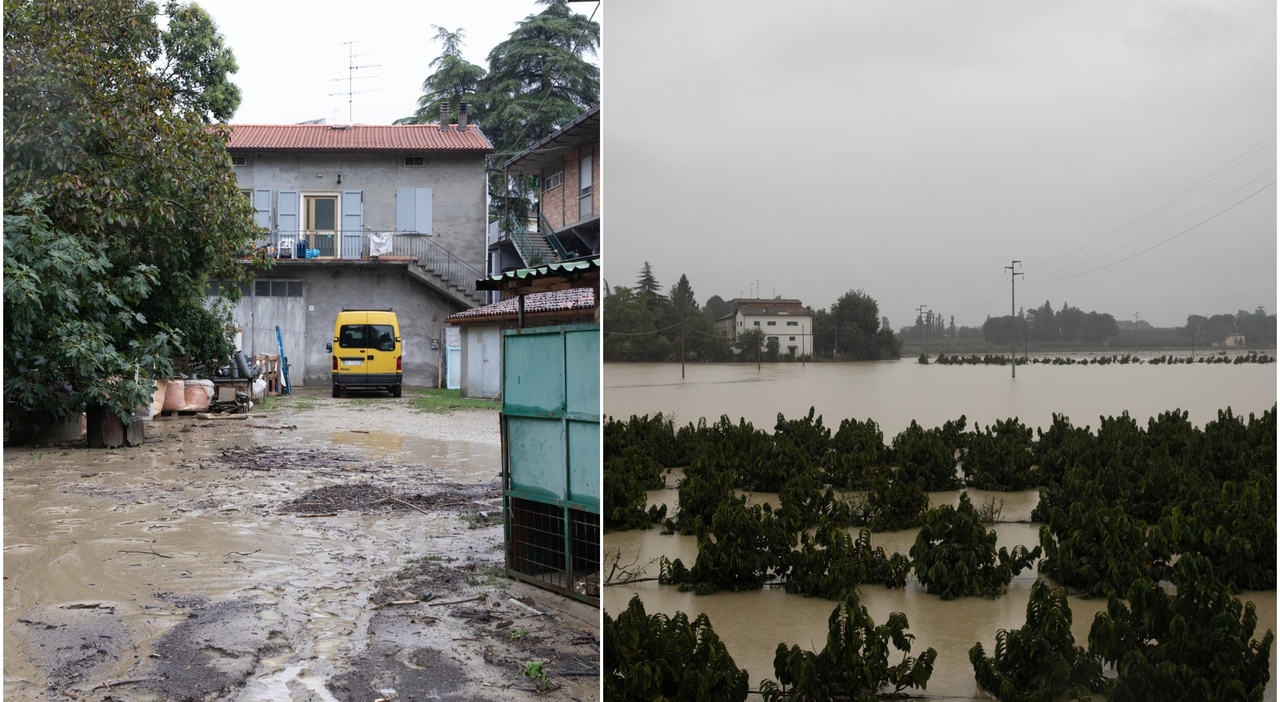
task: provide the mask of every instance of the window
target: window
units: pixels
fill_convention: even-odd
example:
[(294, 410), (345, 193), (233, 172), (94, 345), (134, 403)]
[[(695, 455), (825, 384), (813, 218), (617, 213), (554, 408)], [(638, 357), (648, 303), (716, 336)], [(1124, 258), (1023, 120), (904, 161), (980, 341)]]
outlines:
[(247, 166), (247, 156), (233, 156), (231, 157), (233, 166)]
[(373, 325), (357, 324), (355, 325), (342, 325), (339, 330), (339, 348), (375, 349), (385, 351), (395, 351), (395, 339), (393, 326), (387, 325)]
[[(302, 281), (270, 280), (259, 280), (254, 282), (254, 296), (259, 297), (303, 297)], [(242, 291), (246, 296), (248, 291)]]
[(776, 322), (774, 321), (768, 321), (767, 324), (767, 326), (776, 326)]
[(242, 195), (243, 195), (252, 202), (253, 198), (253, 191), (248, 189), (241, 189), (240, 191)]
[(795, 341), (796, 339), (796, 337), (794, 336), (790, 336), (789, 339), (789, 341)]
[(795, 321), (788, 321), (786, 326), (797, 326), (799, 322)]
[(332, 232), (336, 230), (336, 222), (337, 200), (336, 196), (307, 196), (304, 202), (304, 230)]
[(404, 166), (412, 166), (416, 167), (425, 165), (425, 156), (404, 156)]
[(544, 177), (543, 190), (545, 192), (555, 188), (560, 187), (563, 183), (563, 170), (559, 170)]
[(753, 322), (753, 324), (755, 327), (759, 327), (760, 326), (760, 322), (758, 321)]

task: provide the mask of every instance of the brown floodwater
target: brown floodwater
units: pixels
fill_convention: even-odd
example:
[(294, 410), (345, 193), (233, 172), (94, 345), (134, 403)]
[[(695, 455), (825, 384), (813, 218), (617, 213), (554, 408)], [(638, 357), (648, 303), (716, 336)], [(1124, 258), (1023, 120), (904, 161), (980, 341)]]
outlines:
[[(734, 421), (741, 417), (770, 432), (779, 412), (796, 419), (813, 406), (833, 432), (844, 418), (877, 420), (888, 441), (914, 419), (927, 429), (966, 414), (970, 427), (1016, 416), (1029, 426), (1048, 426), (1054, 413), (1065, 414), (1078, 426), (1098, 427), (1098, 417), (1128, 411), (1142, 424), (1156, 413), (1180, 407), (1197, 426), (1215, 418), (1218, 410), (1230, 406), (1236, 414), (1260, 413), (1276, 403), (1276, 365), (1158, 366), (1026, 366), (1011, 380), (1009, 367), (959, 366), (922, 366), (907, 360), (895, 362), (764, 366), (758, 373), (753, 365), (690, 365), (682, 382), (679, 366), (666, 364), (608, 364), (604, 372), (606, 413), (621, 420), (633, 414), (674, 413), (679, 423), (728, 414)], [(653, 581), (604, 588), (604, 610), (616, 617), (634, 595), (640, 596), (648, 613), (705, 612), (737, 664), (749, 672), (753, 690), (762, 678), (773, 678), (773, 658), (779, 642), (817, 651), (825, 645), (828, 620), (835, 602), (787, 594), (779, 588), (699, 597)], [(967, 651), (979, 641), (990, 656), (998, 629), (1021, 628), (1035, 573), (1023, 570), (999, 599), (965, 598), (948, 602), (924, 593), (912, 575), (901, 590), (867, 584), (860, 596), (874, 622), (883, 623), (892, 612), (905, 612), (915, 638), (912, 655), (932, 646), (939, 652), (924, 698), (972, 700), (991, 699), (978, 691)], [(646, 575), (657, 577), (657, 557), (680, 558), (690, 567), (697, 556), (695, 536), (663, 535), (655, 529), (605, 534), (606, 570), (616, 551), (624, 563), (650, 564)], [(969, 491), (974, 504), (1003, 499), (1002, 518), (1011, 522), (995, 525), (999, 547), (1038, 546), (1038, 525), (1025, 523), (1038, 500), (1037, 491), (1010, 493)], [(1106, 598), (1070, 598), (1076, 644), (1084, 646), (1095, 614), (1105, 609)], [(1275, 590), (1241, 592), (1241, 599), (1255, 604), (1259, 619), (1259, 638), (1266, 629), (1277, 630)], [(907, 553), (918, 529), (873, 534), (872, 545)], [(675, 507), (677, 471), (667, 479), (668, 489), (650, 492), (650, 503)], [(1271, 651), (1272, 677), (1263, 699), (1276, 700), (1276, 648)], [(958, 504), (959, 492), (931, 493), (931, 504)], [(776, 503), (776, 495), (755, 493), (751, 500)]]
[[(436, 482), (486, 483), (498, 476), (499, 450), (496, 441), (440, 440), (375, 431), (337, 431), (313, 427), (279, 429), (279, 419), (268, 419), (263, 429), (241, 423), (191, 431), (192, 419), (161, 418), (149, 425), (149, 442), (139, 447), (107, 451), (75, 448), (6, 449), (4, 459), (4, 649), (4, 697), (39, 700), (47, 668), (35, 636), (23, 636), (22, 622), (82, 611), (108, 611), (132, 634), (133, 655), (121, 655), (99, 672), (103, 679), (125, 678), (155, 640), (189, 615), (164, 598), (171, 595), (222, 600), (236, 598), (259, 605), (261, 620), (292, 622), (304, 630), (287, 653), (263, 663), (268, 673), (255, 677), (236, 699), (278, 699), (285, 685), (302, 683), (319, 700), (333, 700), (317, 673), (360, 651), (367, 642), (368, 595), (377, 582), (424, 548), (460, 555), (492, 556), (476, 552), (478, 535), (454, 514), (424, 515), (411, 511), (362, 514), (347, 512), (318, 520), (278, 513), (278, 506), (311, 488), (335, 482), (391, 481), (403, 492), (430, 492)], [(353, 449), (378, 469), (373, 473), (314, 475), (304, 470), (260, 472), (201, 467), (222, 449), (240, 446)], [(311, 660), (308, 666), (286, 665), (286, 660)], [(136, 693), (138, 701), (156, 698)]]

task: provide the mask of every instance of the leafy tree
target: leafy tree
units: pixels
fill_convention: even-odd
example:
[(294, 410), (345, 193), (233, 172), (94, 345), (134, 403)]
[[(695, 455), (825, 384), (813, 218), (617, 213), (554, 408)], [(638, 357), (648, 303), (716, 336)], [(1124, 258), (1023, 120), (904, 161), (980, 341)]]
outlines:
[(892, 457), (902, 478), (909, 482), (919, 479), (923, 481), (924, 489), (928, 491), (944, 491), (956, 489), (961, 485), (956, 475), (956, 464), (954, 448), (948, 445), (940, 430), (936, 428), (925, 430), (912, 420), (911, 424), (892, 440)]
[(777, 362), (779, 358), (780, 347), (780, 343), (777, 337), (773, 336), (768, 336), (765, 346), (765, 360), (772, 362)]
[(58, 421), (79, 413), (88, 402), (106, 406), (125, 421), (130, 420), (134, 408), (149, 401), (153, 389), (144, 381), (171, 372), (171, 337), (167, 332), (151, 335), (131, 307), (156, 288), (159, 276), (155, 268), (142, 263), (124, 271), (114, 268), (106, 256), (106, 244), (55, 230), (34, 196), (25, 195), (4, 218), (4, 337), (5, 398), (26, 411), (14, 422), (37, 428), (41, 418), (30, 413), (46, 413)]
[(1067, 697), (1082, 701), (1091, 699), (1090, 693), (1102, 691), (1103, 679), (1101, 661), (1076, 644), (1071, 629), (1072, 617), (1065, 588), (1051, 588), (1046, 581), (1038, 580), (1033, 584), (1027, 608), (1026, 622), (1019, 630), (998, 630), (993, 657), (987, 657), (980, 641), (970, 649), (969, 654), (978, 684), (1002, 702), (1056, 702)]
[(418, 100), (418, 108), (411, 116), (396, 120), (395, 124), (425, 124), (439, 121), (441, 104), (446, 102), (453, 106), (457, 106), (464, 102), (474, 102), (476, 92), (486, 73), (484, 68), (466, 61), (461, 52), (465, 31), (461, 28), (451, 32), (437, 25), (431, 25), (435, 32), (434, 39), (442, 45), (441, 54), (431, 61), (429, 65), (434, 71), (422, 83), (423, 94)]
[(922, 527), (910, 551), (913, 569), (926, 592), (939, 595), (945, 600), (968, 596), (996, 597), (1022, 569), (1029, 567), (1040, 555), (1040, 546), (1029, 552), (1023, 545), (1015, 546), (1011, 555), (1004, 547), (996, 551), (997, 533), (985, 529), (966, 492), (962, 492), (958, 509), (944, 504), (925, 513)]
[[(240, 258), (259, 233), (253, 222), (252, 207), (239, 191), (225, 148), (226, 129), (207, 125), (207, 117), (228, 115), (235, 105), (229, 90), (219, 81), (216, 70), (233, 65), (204, 14), (176, 4), (165, 34), (156, 25), (157, 6), (140, 0), (88, 0), (76, 4), (39, 0), (5, 5), (4, 200), (6, 214), (21, 214), (35, 222), (37, 208), (50, 223), (26, 230), (57, 232), (52, 238), (36, 237), (32, 243), (82, 252), (82, 263), (105, 255), (110, 276), (122, 281), (134, 271), (155, 271), (157, 287), (134, 285), (130, 294), (108, 300), (114, 312), (129, 312), (136, 326), (106, 325), (103, 346), (123, 353), (136, 340), (150, 338), (167, 347), (145, 355), (153, 359), (171, 355), (175, 339), (190, 337), (186, 350), (201, 360), (226, 348), (226, 331), (211, 340), (201, 331), (219, 330), (221, 318), (203, 306), (208, 279), (243, 281), (251, 274)], [(72, 415), (97, 393), (86, 386), (47, 385), (32, 365), (6, 366), (6, 396), (23, 398), (14, 415), (45, 409)], [(78, 272), (57, 303), (101, 295), (98, 284)], [(82, 356), (64, 359), (83, 367), (60, 372), (81, 382), (100, 370)], [(28, 343), (6, 324), (6, 350)], [(6, 298), (6, 305), (34, 304), (31, 299)], [(36, 317), (36, 310), (14, 310), (13, 315)], [(225, 285), (228, 297), (239, 296), (236, 285)], [(65, 310), (44, 310), (52, 319)], [(19, 385), (32, 390), (13, 395)], [(128, 393), (117, 393), (122, 404)]]
[(1244, 604), (1232, 594), (1230, 586), (1218, 579), (1207, 558), (1196, 554), (1186, 554), (1172, 567), (1176, 593), (1169, 596), (1158, 583), (1142, 577), (1125, 590), (1123, 601), (1118, 592), (1109, 597), (1107, 610), (1096, 616), (1089, 635), (1089, 650), (1115, 669), (1118, 677), (1108, 682), (1109, 700), (1261, 700), (1269, 677), (1269, 657), (1275, 634), (1270, 630), (1259, 640), (1252, 640), (1258, 621), (1253, 603)]
[(740, 355), (740, 360), (761, 360), (765, 339), (764, 333), (758, 328), (751, 328), (738, 333), (734, 345)]
[(647, 490), (662, 486), (664, 472), (662, 466), (638, 446), (629, 446), (621, 452), (606, 454), (603, 470), (604, 487), (604, 524), (606, 529), (619, 530), (646, 528), (653, 522), (661, 521), (666, 515), (665, 505), (660, 508), (655, 507), (646, 512)]
[(851, 593), (857, 593), (859, 584), (879, 582), (890, 588), (903, 587), (909, 568), (909, 561), (903, 554), (897, 553), (887, 557), (882, 547), (872, 548), (870, 543), (871, 531), (863, 528), (855, 540), (846, 529), (823, 522), (812, 534), (803, 531), (800, 536), (800, 547), (789, 554), (786, 566), (789, 575), (784, 585), (788, 593), (839, 600)]
[(1152, 561), (1146, 543), (1146, 524), (1126, 514), (1122, 508), (1104, 500), (1101, 489), (1095, 482), (1083, 485), (1080, 496), (1066, 508), (1054, 507), (1049, 515), (1049, 523), (1041, 527), (1040, 538), (1045, 556), (1040, 569), (1050, 574), (1057, 582), (1077, 590), (1088, 597), (1125, 591), (1136, 579), (1146, 576)]
[(888, 463), (888, 450), (884, 444), (882, 432), (877, 424), (869, 419), (863, 422), (851, 419), (844, 419), (829, 443), (831, 450), (823, 458), (824, 475), (826, 480), (833, 485), (855, 490), (869, 487), (872, 475)]
[[(855, 593), (849, 593), (830, 615), (826, 646), (817, 654), (793, 646), (788, 650), (785, 643), (778, 644), (774, 665), (776, 680), (763, 680), (759, 688), (766, 702), (776, 702), (789, 699), (822, 702), (837, 699), (863, 701), (878, 698), (882, 689), (888, 687), (896, 694), (907, 688), (925, 689), (932, 673), (937, 651), (930, 647), (914, 658), (904, 654), (911, 652), (914, 635), (905, 633), (909, 625), (905, 614), (893, 612), (885, 625), (876, 626)], [(889, 664), (890, 644), (904, 655), (897, 665)]]
[(734, 308), (732, 303), (724, 300), (718, 295), (713, 295), (705, 304), (702, 309), (703, 316), (708, 321), (713, 323), (717, 320), (732, 313)]
[[(871, 360), (894, 359), (901, 357), (901, 342), (887, 325), (882, 324), (877, 302), (862, 290), (851, 290), (843, 295), (832, 305), (829, 313), (820, 310), (814, 317), (814, 330), (825, 332), (815, 335), (815, 350), (824, 353), (832, 352), (838, 346), (841, 357), (856, 360)], [(829, 334), (824, 331), (831, 326), (835, 327)]]
[(638, 595), (634, 596), (615, 622), (606, 611), (603, 630), (604, 660), (603, 670), (605, 699), (636, 702), (660, 699), (706, 699), (741, 702), (747, 698), (749, 677), (747, 671), (738, 668), (713, 629), (708, 617), (702, 613), (691, 623), (682, 611), (670, 617), (660, 613), (648, 616)]
[(241, 101), (240, 89), (228, 77), (238, 71), (238, 65), (230, 48), (225, 46), (223, 39), (210, 15), (195, 3), (170, 2), (164, 6), (169, 19), (167, 27), (159, 36), (159, 46), (151, 48), (147, 56), (151, 61), (160, 60), (159, 74), (168, 84), (176, 102), (223, 124), (232, 118)]
[(586, 56), (595, 54), (600, 40), (600, 24), (573, 11), (565, 0), (539, 0), (545, 9), (522, 20), (506, 40), (494, 47), (488, 56), (489, 71), (479, 82), (477, 93), (478, 118), (500, 154), (518, 152), (549, 135), (599, 103), (599, 68), (587, 61)]

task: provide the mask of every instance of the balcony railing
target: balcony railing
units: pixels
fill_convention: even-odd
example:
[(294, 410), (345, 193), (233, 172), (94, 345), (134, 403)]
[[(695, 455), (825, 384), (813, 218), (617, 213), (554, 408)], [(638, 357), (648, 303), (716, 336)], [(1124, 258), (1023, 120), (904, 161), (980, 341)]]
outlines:
[[(367, 260), (371, 258), (370, 234), (378, 234), (367, 230), (325, 232), (309, 231), (272, 231), (257, 243), (259, 247), (265, 249), (268, 255), (280, 259), (298, 259), (311, 257), (323, 261), (348, 260)], [(434, 242), (427, 235), (393, 233), (391, 239), (391, 251), (382, 255), (416, 259), (418, 266), (438, 276), (447, 284), (473, 297), (480, 297), (475, 288), (476, 280), (485, 277), (483, 273)], [(304, 248), (312, 253), (310, 257), (306, 251), (299, 257), (298, 241), (304, 242)]]

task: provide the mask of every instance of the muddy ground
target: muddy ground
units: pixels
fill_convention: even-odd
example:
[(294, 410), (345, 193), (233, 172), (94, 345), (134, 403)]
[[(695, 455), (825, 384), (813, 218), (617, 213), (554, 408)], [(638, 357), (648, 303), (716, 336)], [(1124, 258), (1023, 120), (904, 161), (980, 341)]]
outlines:
[(211, 421), (176, 415), (152, 421), (145, 446), (93, 451), (77, 447), (4, 449), (4, 698), (14, 700), (265, 700), (322, 701), (599, 699), (599, 609), (504, 577), (497, 411), (469, 410), (438, 414), (415, 411), (413, 392), (400, 399), (375, 397), (334, 399), (305, 390), (241, 421)]

